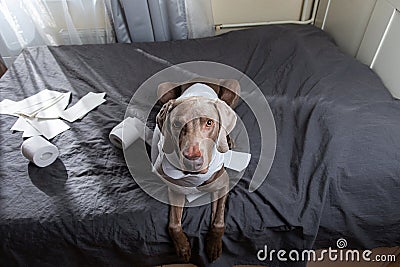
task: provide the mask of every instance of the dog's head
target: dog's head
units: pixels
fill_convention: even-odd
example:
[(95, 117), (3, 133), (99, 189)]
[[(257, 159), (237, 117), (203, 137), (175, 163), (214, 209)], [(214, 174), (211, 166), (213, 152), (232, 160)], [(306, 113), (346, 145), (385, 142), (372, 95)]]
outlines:
[[(229, 148), (227, 136), (232, 130), (236, 123), (236, 115), (232, 108), (235, 105), (239, 95), (240, 87), (238, 81), (234, 80), (212, 80), (196, 79), (182, 84), (170, 83), (164, 83), (159, 85), (158, 94), (160, 101), (164, 104), (157, 117), (157, 124), (164, 137), (163, 151), (167, 154), (175, 153), (176, 157), (179, 161), (175, 167), (187, 172), (204, 173), (208, 172), (208, 167), (212, 159), (213, 150), (216, 149), (220, 152), (225, 153)], [(192, 96), (181, 99), (177, 99), (182, 93), (194, 83), (202, 83), (212, 88), (218, 96), (218, 99), (212, 99), (201, 96)]]

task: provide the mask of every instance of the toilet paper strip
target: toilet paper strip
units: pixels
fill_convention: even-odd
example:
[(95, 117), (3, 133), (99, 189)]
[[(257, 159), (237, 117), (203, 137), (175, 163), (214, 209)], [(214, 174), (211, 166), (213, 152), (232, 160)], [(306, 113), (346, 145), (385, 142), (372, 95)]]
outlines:
[(62, 117), (71, 122), (82, 118), (90, 111), (99, 105), (105, 102), (105, 93), (89, 93), (80, 100), (73, 106), (65, 111), (65, 109), (69, 104), (71, 96), (71, 92), (63, 93), (57, 91), (53, 91), (45, 89), (34, 95), (26, 98), (20, 101), (14, 101), (9, 99), (5, 99), (0, 102), (0, 114), (4, 114), (18, 116), (19, 118), (10, 130), (15, 131), (23, 131), (23, 137), (28, 137), (42, 135), (49, 139), (70, 128), (69, 126), (57, 118)]
[(228, 168), (236, 171), (239, 172), (243, 171), (248, 165), (250, 161), (251, 157), (251, 154), (243, 152), (234, 151), (232, 150), (228, 150), (224, 155), (224, 166)]
[(24, 138), (28, 138), (34, 136), (38, 136), (42, 134), (39, 131), (32, 127), (31, 127), (29, 128), (24, 131), (23, 132), (22, 137)]
[(11, 129), (13, 131), (23, 131), (23, 137), (27, 137), (39, 135), (42, 135), (48, 139), (52, 139), (57, 135), (71, 128), (60, 119), (41, 119), (24, 117), (20, 117), (14, 124)]
[(23, 133), (22, 137), (25, 138), (25, 137), (29, 137), (41, 135), (41, 133), (37, 130), (22, 117), (19, 117), (10, 130), (13, 131), (22, 131)]
[(64, 119), (70, 122), (73, 122), (79, 119), (81, 119), (89, 112), (98, 106), (106, 101), (104, 98), (105, 97), (105, 93), (94, 93), (90, 92), (87, 94), (79, 100), (76, 104), (62, 112), (60, 116)]
[(26, 121), (45, 137), (48, 139), (52, 139), (53, 138), (59, 134), (71, 128), (66, 124), (66, 123), (59, 119), (47, 119), (25, 118)]
[(208, 194), (210, 192), (198, 192), (200, 193), (196, 193), (185, 195), (185, 196), (188, 202), (190, 203), (199, 198), (203, 196), (204, 195)]
[(13, 112), (16, 108), (16, 106), (17, 102), (8, 99), (4, 99), (4, 100), (0, 102), (0, 114), (14, 115)]
[(68, 105), (70, 101), (71, 96), (71, 92), (69, 92), (63, 94), (58, 101), (57, 101), (52, 105), (48, 107), (41, 109), (35, 116), (36, 118), (47, 119), (55, 119), (60, 117), (61, 113), (65, 110)]
[(57, 158), (59, 156), (59, 152), (56, 146), (55, 146), (41, 136), (35, 136), (28, 139), (23, 142), (21, 147), (21, 151), (24, 157), (25, 157), (30, 161), (39, 167), (44, 167), (48, 166), (54, 162)]
[(24, 99), (20, 101), (14, 101), (7, 99), (3, 100), (0, 104), (0, 114), (5, 114), (17, 116), (20, 115), (31, 117), (35, 116), (38, 113), (54, 105), (58, 102), (62, 100), (66, 101), (65, 98), (69, 100), (71, 93), (62, 93), (57, 91), (53, 91), (45, 89), (34, 95)]

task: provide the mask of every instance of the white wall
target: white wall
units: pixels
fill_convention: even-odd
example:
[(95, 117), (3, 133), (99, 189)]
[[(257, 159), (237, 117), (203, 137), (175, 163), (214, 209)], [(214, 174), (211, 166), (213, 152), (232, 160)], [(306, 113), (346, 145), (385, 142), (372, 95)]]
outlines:
[(230, 0), (211, 0), (215, 24), (232, 23), (261, 22), (265, 21), (286, 20), (299, 20), (303, 3), (303, 0)]
[[(355, 57), (362, 40), (372, 12), (376, 3), (376, 0), (323, 0), (321, 3), (321, 8), (317, 17), (317, 26), (318, 24), (334, 38), (339, 47), (345, 52)], [(325, 11), (329, 12), (326, 15)]]
[(321, 11), (323, 13), (318, 15), (320, 26), (322, 23), (322, 28), (332, 35), (336, 42), (343, 51), (348, 53), (367, 65), (379, 75), (383, 82), (395, 98), (400, 99), (400, 77), (399, 73), (400, 51), (400, 0), (323, 0), (328, 3), (324, 5), (327, 12)]

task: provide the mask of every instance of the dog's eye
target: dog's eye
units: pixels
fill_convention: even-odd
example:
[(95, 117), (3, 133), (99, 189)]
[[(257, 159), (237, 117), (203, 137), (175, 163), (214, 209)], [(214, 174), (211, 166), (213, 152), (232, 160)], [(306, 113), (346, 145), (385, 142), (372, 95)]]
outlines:
[(208, 119), (206, 123), (206, 126), (209, 127), (213, 126), (214, 122), (213, 120), (209, 119)]
[(182, 127), (182, 123), (178, 121), (174, 121), (173, 123), (173, 127), (177, 128), (181, 128)]

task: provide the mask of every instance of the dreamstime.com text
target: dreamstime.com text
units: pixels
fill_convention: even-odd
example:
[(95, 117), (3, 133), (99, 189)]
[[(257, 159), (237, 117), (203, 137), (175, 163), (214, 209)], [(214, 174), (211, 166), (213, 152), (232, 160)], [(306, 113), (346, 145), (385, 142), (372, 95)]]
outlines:
[(329, 248), (318, 251), (312, 250), (301, 250), (303, 251), (293, 250), (287, 251), (282, 249), (280, 250), (269, 250), (266, 244), (264, 248), (258, 251), (257, 256), (258, 260), (263, 261), (273, 261), (275, 258), (282, 262), (291, 261), (309, 261), (318, 262), (322, 261), (327, 260), (334, 262), (362, 262), (396, 262), (396, 255), (386, 255), (382, 254), (374, 255), (371, 250), (355, 250), (345, 249), (347, 245), (347, 241), (345, 239), (341, 238), (337, 240), (337, 249)]

